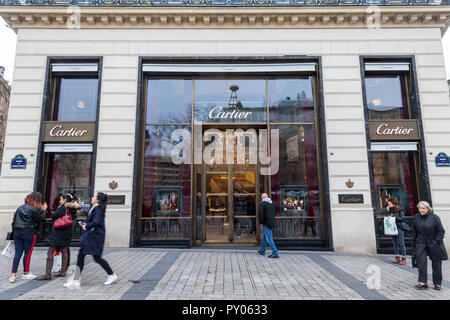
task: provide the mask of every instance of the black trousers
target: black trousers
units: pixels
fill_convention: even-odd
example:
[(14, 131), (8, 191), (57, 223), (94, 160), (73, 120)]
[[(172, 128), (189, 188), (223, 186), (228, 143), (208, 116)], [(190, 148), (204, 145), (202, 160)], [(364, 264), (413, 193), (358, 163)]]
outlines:
[[(106, 272), (108, 275), (112, 275), (113, 273), (113, 271), (106, 260), (105, 260), (100, 256), (96, 256), (94, 255), (93, 257), (95, 262), (99, 264)], [(80, 250), (77, 257), (77, 265), (79, 268), (81, 273), (84, 267), (84, 262), (86, 255), (83, 253), (81, 248)]]
[[(427, 263), (428, 265), (427, 258), (427, 250), (425, 247), (421, 254), (419, 254), (416, 258), (419, 275), (418, 281), (423, 283), (427, 283)], [(432, 272), (433, 284), (436, 285), (441, 285), (442, 281), (442, 261), (433, 261), (432, 259)]]

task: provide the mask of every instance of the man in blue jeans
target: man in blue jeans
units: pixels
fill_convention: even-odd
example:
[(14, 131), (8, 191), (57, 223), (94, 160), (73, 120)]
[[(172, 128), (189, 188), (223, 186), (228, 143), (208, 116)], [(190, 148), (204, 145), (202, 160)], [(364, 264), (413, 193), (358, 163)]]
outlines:
[(259, 221), (263, 230), (261, 249), (257, 252), (261, 255), (265, 255), (265, 250), (266, 244), (270, 244), (269, 245), (273, 253), (267, 257), (272, 258), (279, 258), (278, 251), (274, 243), (272, 235), (272, 230), (275, 224), (275, 209), (274, 205), (271, 200), (265, 192), (261, 196), (261, 200), (259, 207)]

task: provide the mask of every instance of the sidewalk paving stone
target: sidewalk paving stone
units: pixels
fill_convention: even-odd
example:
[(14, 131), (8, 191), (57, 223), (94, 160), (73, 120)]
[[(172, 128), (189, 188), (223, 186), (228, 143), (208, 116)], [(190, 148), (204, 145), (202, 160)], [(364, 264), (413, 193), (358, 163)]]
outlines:
[[(444, 282), (441, 291), (436, 291), (431, 288), (426, 291), (418, 291), (413, 287), (417, 282), (417, 269), (412, 269), (409, 257), (407, 266), (392, 265), (392, 255), (372, 255), (323, 252), (280, 251), (280, 259), (271, 259), (258, 255), (254, 251), (240, 250), (129, 248), (106, 248), (104, 256), (119, 277), (117, 282), (109, 286), (103, 285), (107, 273), (88, 255), (82, 275), (81, 289), (70, 290), (63, 287), (66, 278), (56, 278), (50, 281), (21, 280), (22, 270), (22, 261), (19, 267), (17, 283), (8, 283), (12, 260), (0, 256), (0, 300), (155, 300), (340, 300), (389, 299), (450, 300), (450, 262), (443, 261)], [(47, 248), (35, 248), (31, 260), (31, 271), (38, 276), (44, 272)], [(380, 287), (369, 289), (371, 272), (374, 268), (380, 272)], [(78, 248), (71, 248), (71, 266), (75, 265)]]

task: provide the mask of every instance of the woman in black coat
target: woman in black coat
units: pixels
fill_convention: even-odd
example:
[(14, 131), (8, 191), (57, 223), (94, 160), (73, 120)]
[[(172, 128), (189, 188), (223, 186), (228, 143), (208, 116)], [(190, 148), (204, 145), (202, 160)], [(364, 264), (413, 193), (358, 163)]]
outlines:
[[(52, 228), (52, 232), (49, 236), (47, 242), (49, 246), (46, 262), (46, 269), (45, 274), (37, 278), (36, 280), (52, 280), (52, 275), (51, 271), (53, 266), (55, 252), (59, 251), (62, 256), (61, 271), (55, 277), (65, 277), (69, 262), (69, 246), (70, 246), (72, 237), (73, 225), (70, 225), (63, 228), (57, 229)], [(74, 198), (71, 194), (61, 195), (60, 194), (59, 201), (60, 206), (51, 215), (53, 225), (57, 219), (69, 214), (74, 222), (75, 220), (77, 209), (81, 206), (77, 203), (73, 202)]]
[(432, 262), (432, 273), (434, 289), (439, 290), (441, 289), (442, 277), (442, 260), (447, 260), (448, 258), (446, 249), (443, 242), (445, 231), (440, 220), (439, 216), (432, 213), (432, 209), (427, 201), (421, 201), (417, 206), (420, 213), (415, 215), (413, 220), (414, 242), (414, 256), (419, 272), (419, 284), (415, 287), (420, 290), (428, 289), (427, 280), (427, 254)]
[(93, 206), (90, 210), (85, 224), (81, 224), (82, 228), (87, 231), (82, 234), (80, 241), (80, 250), (78, 254), (76, 272), (73, 280), (63, 285), (68, 288), (73, 288), (80, 287), (80, 275), (83, 270), (85, 257), (87, 255), (93, 255), (94, 261), (101, 265), (102, 268), (107, 272), (108, 276), (105, 285), (110, 285), (118, 279), (117, 275), (113, 271), (106, 260), (101, 257), (103, 251), (105, 236), (105, 214), (107, 202), (107, 195), (100, 192), (90, 200)]

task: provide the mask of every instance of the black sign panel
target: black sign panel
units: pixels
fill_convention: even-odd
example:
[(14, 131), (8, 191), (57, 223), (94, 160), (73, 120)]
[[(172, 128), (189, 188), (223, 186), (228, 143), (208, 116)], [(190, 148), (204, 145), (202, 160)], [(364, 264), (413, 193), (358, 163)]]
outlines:
[(364, 203), (363, 194), (339, 194), (338, 197), (339, 199), (339, 203), (352, 204), (362, 204)]
[(107, 204), (110, 205), (124, 205), (125, 203), (125, 195), (108, 195), (108, 199)]

